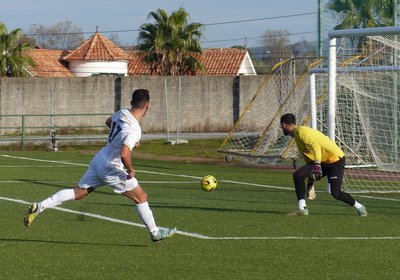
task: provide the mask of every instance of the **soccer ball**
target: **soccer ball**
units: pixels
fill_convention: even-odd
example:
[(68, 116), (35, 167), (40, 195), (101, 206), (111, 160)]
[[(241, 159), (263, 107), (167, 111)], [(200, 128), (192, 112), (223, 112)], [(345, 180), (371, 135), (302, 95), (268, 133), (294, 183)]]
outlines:
[(210, 192), (214, 190), (217, 186), (217, 181), (215, 177), (211, 175), (204, 176), (201, 182), (201, 188), (205, 191)]

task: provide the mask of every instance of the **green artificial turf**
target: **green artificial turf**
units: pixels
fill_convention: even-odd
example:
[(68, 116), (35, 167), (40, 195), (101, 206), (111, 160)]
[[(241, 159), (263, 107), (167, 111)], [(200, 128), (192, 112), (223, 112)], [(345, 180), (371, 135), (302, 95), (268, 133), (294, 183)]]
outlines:
[[(364, 218), (358, 217), (354, 209), (334, 199), (325, 192), (325, 181), (318, 182), (318, 200), (307, 202), (311, 214), (306, 217), (291, 217), (286, 214), (298, 206), (293, 188), (291, 170), (268, 170), (220, 163), (216, 164), (185, 161), (178, 162), (132, 158), (137, 178), (149, 197), (149, 202), (159, 226), (176, 226), (180, 232), (172, 238), (153, 245), (141, 223), (130, 200), (115, 193), (108, 187), (101, 187), (83, 200), (67, 202), (61, 208), (76, 211), (72, 213), (53, 209), (49, 209), (42, 213), (27, 230), (23, 225), (23, 217), (29, 202), (41, 200), (62, 189), (73, 187), (83, 174), (93, 154), (76, 151), (44, 152), (38, 151), (20, 152), (2, 151), (0, 158), (0, 247), (1, 279), (353, 279), (398, 279), (400, 275), (400, 194), (383, 194), (355, 195), (356, 199), (366, 205), (369, 215)], [(218, 188), (209, 194), (200, 189), (200, 178), (209, 174), (214, 175), (218, 181)], [(98, 218), (91, 217), (87, 214), (98, 214)], [(193, 156), (192, 151), (181, 152)]]

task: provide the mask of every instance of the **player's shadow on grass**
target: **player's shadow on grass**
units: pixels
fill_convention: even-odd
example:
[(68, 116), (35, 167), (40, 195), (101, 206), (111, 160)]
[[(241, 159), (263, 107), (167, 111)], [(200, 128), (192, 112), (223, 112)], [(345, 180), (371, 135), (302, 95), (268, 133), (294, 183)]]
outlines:
[[(33, 184), (47, 186), (56, 188), (61, 189), (74, 188), (76, 185), (76, 183), (71, 185), (72, 184), (68, 185), (53, 183), (55, 181), (49, 180), (49, 182), (48, 184), (46, 180), (34, 180), (20, 179), (16, 179), (17, 181), (31, 183)], [(113, 193), (105, 191), (101, 191), (101, 187), (97, 188), (94, 192), (99, 193), (109, 195), (114, 195)]]
[(252, 213), (256, 213), (263, 214), (267, 213), (272, 214), (277, 214), (281, 215), (282, 213), (281, 211), (269, 210), (262, 210), (244, 209), (224, 208), (209, 207), (189, 206), (176, 206), (168, 205), (152, 204), (152, 208), (156, 209), (157, 208), (164, 209), (168, 209), (189, 210), (199, 210), (203, 211), (220, 212), (231, 212)]
[[(135, 169), (139, 168), (137, 167), (142, 167), (158, 169), (167, 170), (173, 170), (177, 168), (171, 167), (159, 166), (155, 165), (145, 164), (136, 163), (135, 165)], [(139, 170), (140, 171), (136, 171), (139, 173), (143, 172)]]
[(20, 179), (16, 179), (16, 181), (30, 183), (40, 185), (48, 186), (58, 188), (63, 188), (61, 189), (67, 188), (72, 186), (70, 184), (68, 185), (56, 183), (55, 184), (53, 180), (48, 180), (49, 183), (47, 183), (47, 180), (36, 180)]
[(145, 248), (149, 246), (144, 245), (128, 244), (123, 244), (107, 243), (87, 242), (64, 241), (54, 240), (49, 240), (29, 239), (8, 238), (0, 238), (0, 241), (9, 242), (19, 242), (38, 243), (57, 244), (76, 245), (83, 246), (81, 245), (86, 245), (90, 246), (93, 245), (97, 246), (128, 247), (141, 247)]

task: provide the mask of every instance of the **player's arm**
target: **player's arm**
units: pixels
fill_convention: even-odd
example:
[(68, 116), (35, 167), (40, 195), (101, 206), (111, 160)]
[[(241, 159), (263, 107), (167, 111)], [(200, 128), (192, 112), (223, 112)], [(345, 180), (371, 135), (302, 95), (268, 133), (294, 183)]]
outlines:
[(107, 118), (105, 122), (105, 123), (108, 128), (111, 128), (112, 121), (112, 117), (111, 116)]
[(131, 159), (131, 148), (124, 144), (121, 148), (121, 160), (124, 166), (128, 173), (129, 178), (130, 177), (134, 177), (135, 173), (135, 171), (132, 166)]
[(305, 135), (304, 140), (305, 145), (306, 145), (311, 148), (314, 154), (314, 167), (311, 175), (314, 180), (320, 180), (323, 176), (321, 165), (321, 154), (322, 154), (321, 150), (321, 146), (312, 135)]

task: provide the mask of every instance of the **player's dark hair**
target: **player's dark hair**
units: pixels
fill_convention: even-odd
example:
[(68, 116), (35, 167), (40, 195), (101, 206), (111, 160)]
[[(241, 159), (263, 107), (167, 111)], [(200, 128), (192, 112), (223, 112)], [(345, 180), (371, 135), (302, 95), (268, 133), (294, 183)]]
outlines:
[(141, 109), (145, 107), (146, 105), (150, 100), (149, 91), (145, 89), (137, 89), (132, 93), (131, 106), (134, 108)]
[(283, 115), (282, 114), (280, 121), (281, 123), (292, 124), (296, 124), (296, 118), (294, 114), (288, 113)]

